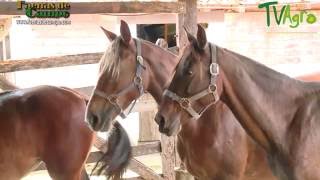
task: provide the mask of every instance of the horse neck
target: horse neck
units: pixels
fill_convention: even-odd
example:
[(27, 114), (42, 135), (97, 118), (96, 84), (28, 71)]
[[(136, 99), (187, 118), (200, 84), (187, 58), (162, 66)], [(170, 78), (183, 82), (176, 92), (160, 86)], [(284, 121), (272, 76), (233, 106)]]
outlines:
[(254, 138), (256, 142), (263, 146), (267, 150), (285, 142), (286, 131), (293, 119), (293, 117), (298, 107), (297, 103), (298, 99), (302, 97), (305, 90), (301, 82), (292, 79), (284, 75), (274, 71), (250, 59), (235, 53), (222, 49), (218, 49), (218, 62), (221, 68), (221, 72), (223, 88), (222, 100), (227, 104), (249, 135)]
[(159, 105), (164, 90), (167, 82), (170, 80), (175, 67), (177, 65), (178, 61), (177, 56), (170, 52), (151, 43), (144, 41), (144, 43), (142, 43), (142, 55), (147, 63), (148, 64), (149, 80), (148, 86), (146, 89), (154, 98)]

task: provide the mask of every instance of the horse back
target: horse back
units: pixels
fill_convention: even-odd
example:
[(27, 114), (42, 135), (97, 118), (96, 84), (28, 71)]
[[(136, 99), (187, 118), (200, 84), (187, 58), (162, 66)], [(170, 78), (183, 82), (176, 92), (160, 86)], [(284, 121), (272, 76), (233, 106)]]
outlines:
[[(82, 151), (87, 144), (92, 144), (92, 133), (86, 125), (84, 121), (86, 104), (83, 98), (79, 95), (70, 91), (61, 88), (49, 86), (39, 86), (39, 87), (17, 90), (0, 95), (0, 159), (7, 163), (0, 164), (0, 173), (5, 172), (9, 169), (12, 169), (12, 174), (18, 174), (23, 175), (30, 169), (20, 169), (23, 167), (33, 167), (40, 159), (49, 164), (54, 161), (66, 161), (70, 158), (74, 159), (78, 157), (64, 157), (64, 154), (69, 154), (69, 156), (80, 154), (76, 151)], [(82, 159), (74, 163), (82, 163), (88, 153), (84, 153)], [(8, 164), (13, 167), (3, 167), (4, 164)], [(69, 151), (74, 153), (70, 155)]]

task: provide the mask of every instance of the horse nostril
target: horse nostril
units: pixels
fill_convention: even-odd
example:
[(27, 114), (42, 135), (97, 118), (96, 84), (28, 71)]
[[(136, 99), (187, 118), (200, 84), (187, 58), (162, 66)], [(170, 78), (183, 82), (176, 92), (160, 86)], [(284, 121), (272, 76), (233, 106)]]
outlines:
[(88, 117), (88, 121), (91, 126), (91, 127), (95, 127), (99, 122), (99, 120), (98, 116), (92, 113), (90, 113)]
[(155, 119), (157, 123), (159, 126), (159, 130), (161, 131), (164, 127), (165, 123), (165, 119), (164, 118), (161, 114), (157, 114), (156, 119)]

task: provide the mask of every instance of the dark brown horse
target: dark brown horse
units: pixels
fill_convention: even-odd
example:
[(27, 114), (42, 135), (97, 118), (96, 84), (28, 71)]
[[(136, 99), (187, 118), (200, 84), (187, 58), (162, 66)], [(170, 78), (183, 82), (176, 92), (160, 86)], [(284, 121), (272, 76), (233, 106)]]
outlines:
[[(320, 146), (320, 84), (299, 81), (272, 70), (248, 58), (223, 48), (207, 43), (205, 31), (200, 25), (198, 29), (197, 38), (188, 33), (189, 45), (184, 49), (171, 84), (166, 92), (157, 116), (164, 132), (169, 135), (178, 131), (180, 122), (183, 126), (188, 121), (199, 121), (195, 115), (200, 114), (207, 108), (212, 109), (218, 113), (223, 112), (223, 108), (219, 108), (219, 99), (228, 106), (249, 135), (262, 147), (267, 151), (270, 165), (273, 171), (280, 179), (291, 180), (315, 180), (320, 179), (320, 156), (319, 152)], [(233, 128), (227, 129), (226, 134), (233, 134)], [(226, 140), (221, 140), (222, 144), (231, 143)], [(233, 155), (226, 148), (225, 153)], [(234, 140), (241, 138), (236, 136)], [(216, 117), (212, 115), (207, 118)]]
[[(159, 105), (166, 84), (170, 79), (177, 62), (177, 57), (171, 53), (151, 43), (145, 41), (132, 39), (129, 29), (126, 23), (122, 21), (120, 29), (121, 34), (118, 38), (115, 34), (104, 29), (105, 33), (111, 42), (111, 44), (101, 60), (100, 75), (96, 89), (89, 103), (87, 111), (87, 119), (94, 130), (101, 131), (107, 131), (110, 127), (116, 116), (129, 106), (130, 103), (140, 96), (140, 89), (150, 93)], [(211, 112), (200, 118), (202, 120), (187, 123), (178, 135), (178, 150), (181, 158), (190, 173), (201, 179), (239, 179), (243, 177), (255, 179), (264, 177), (268, 178), (272, 177), (267, 165), (265, 156), (263, 150), (254, 144), (234, 118), (231, 112), (221, 103), (220, 107), (225, 111), (223, 113), (219, 111)], [(141, 65), (139, 61), (139, 55), (144, 58), (141, 76), (143, 87), (139, 88), (139, 84), (132, 84), (135, 80), (137, 76), (137, 68)], [(137, 47), (137, 43), (141, 43), (141, 55)], [(208, 118), (212, 113), (216, 116)]]
[[(86, 105), (88, 98), (70, 89), (47, 86), (41, 86), (33, 88), (7, 91), (0, 94), (0, 179), (9, 180), (16, 180), (21, 178), (36, 167), (42, 161), (45, 163), (50, 176), (56, 180), (71, 180), (88, 179), (84, 169), (84, 165), (93, 142), (94, 134), (84, 121)], [(109, 150), (102, 160), (109, 159), (101, 164), (109, 163), (108, 169), (123, 169), (122, 164), (124, 162), (118, 159), (124, 154), (128, 154), (129, 150), (111, 154), (125, 139), (126, 133), (117, 124), (114, 132), (111, 136), (108, 146)], [(118, 173), (113, 171), (107, 171), (111, 173)], [(118, 158), (115, 162), (113, 158)]]

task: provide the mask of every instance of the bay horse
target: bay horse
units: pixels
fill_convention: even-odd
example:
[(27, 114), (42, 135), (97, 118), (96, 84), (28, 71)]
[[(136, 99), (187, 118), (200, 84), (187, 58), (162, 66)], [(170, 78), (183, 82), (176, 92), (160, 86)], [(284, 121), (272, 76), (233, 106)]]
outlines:
[[(165, 93), (157, 115), (162, 131), (169, 135), (176, 133), (179, 129), (179, 123), (184, 124), (188, 121), (196, 122), (201, 120), (196, 117), (207, 110), (211, 110), (223, 112), (218, 103), (222, 102), (229, 108), (246, 131), (267, 153), (270, 166), (279, 179), (286, 180), (320, 180), (320, 156), (319, 152), (320, 146), (320, 83), (299, 81), (277, 72), (255, 61), (231, 51), (207, 42), (206, 34), (203, 28), (199, 25), (196, 37), (187, 32), (189, 43), (181, 54), (179, 63), (171, 83)], [(233, 129), (229, 129), (228, 133), (232, 133)], [(224, 139), (222, 143), (230, 143)], [(212, 115), (207, 118), (213, 118), (216, 116)], [(227, 154), (233, 155), (226, 150)]]
[[(102, 29), (111, 42), (100, 62), (100, 72), (98, 81), (87, 108), (87, 120), (91, 126), (96, 131), (107, 131), (111, 128), (116, 116), (124, 114), (124, 110), (136, 99), (140, 97), (144, 92), (149, 92), (159, 105), (167, 83), (170, 81), (175, 67), (178, 62), (177, 56), (149, 42), (132, 38), (130, 32), (128, 25), (123, 21), (121, 21), (120, 31), (122, 35), (118, 36), (102, 27)], [(256, 179), (273, 178), (271, 172), (268, 168), (266, 157), (264, 151), (253, 142), (237, 122), (231, 112), (227, 110), (226, 106), (221, 106), (225, 112), (215, 111), (215, 117), (208, 118), (209, 114), (200, 118), (201, 120), (188, 123), (178, 135), (178, 152), (187, 169), (191, 174), (200, 179), (241, 179), (246, 173), (246, 178)]]
[[(95, 135), (90, 129), (84, 120), (86, 105), (88, 101), (87, 97), (73, 90), (66, 88), (61, 88), (50, 86), (41, 86), (37, 87), (24, 89), (17, 89), (0, 93), (0, 179), (9, 180), (16, 180), (21, 178), (37, 167), (42, 160), (45, 164), (49, 174), (54, 180), (69, 180), (90, 179), (85, 172), (84, 165), (91, 148)], [(108, 152), (102, 156), (110, 161), (103, 161), (101, 165), (109, 164), (108, 168), (115, 170), (122, 166), (123, 161), (113, 161), (112, 156), (120, 158), (123, 154), (115, 152), (111, 157), (110, 152), (114, 152), (120, 146), (114, 141), (123, 142), (123, 137), (119, 138), (119, 134), (126, 135), (122, 128), (117, 126), (114, 135), (111, 135), (108, 142)], [(125, 151), (124, 151), (121, 153), (129, 153)], [(119, 171), (115, 172), (111, 173), (119, 173)]]

